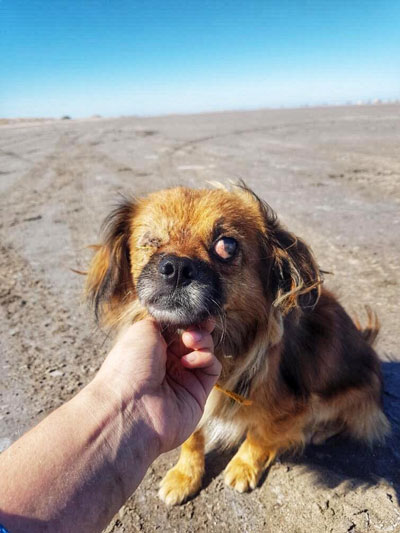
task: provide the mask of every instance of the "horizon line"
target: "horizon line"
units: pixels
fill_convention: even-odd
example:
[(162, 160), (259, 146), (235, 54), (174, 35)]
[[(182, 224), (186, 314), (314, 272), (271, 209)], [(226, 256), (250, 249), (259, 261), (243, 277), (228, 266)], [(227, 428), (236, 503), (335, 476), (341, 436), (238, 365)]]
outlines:
[(66, 113), (60, 116), (28, 116), (30, 115), (12, 117), (6, 116), (0, 116), (0, 121), (40, 121), (92, 119), (134, 118), (150, 118), (174, 116), (183, 116), (230, 113), (266, 111), (306, 109), (314, 109), (336, 107), (354, 107), (392, 105), (400, 104), (400, 97), (398, 98), (373, 98), (362, 100), (331, 103), (326, 102), (322, 102), (318, 104), (312, 104), (284, 105), (253, 107), (242, 107), (216, 110), (214, 109), (197, 111), (179, 112), (152, 113), (138, 114), (139, 113), (126, 114), (104, 115), (100, 113), (93, 113), (90, 115), (78, 115), (74, 117), (73, 114)]

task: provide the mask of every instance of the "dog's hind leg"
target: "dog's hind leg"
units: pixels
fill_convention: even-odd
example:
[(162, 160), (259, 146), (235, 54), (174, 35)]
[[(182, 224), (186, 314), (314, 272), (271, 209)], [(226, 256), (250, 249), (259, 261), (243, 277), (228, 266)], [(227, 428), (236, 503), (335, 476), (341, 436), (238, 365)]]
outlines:
[(390, 424), (381, 407), (378, 402), (374, 399), (369, 391), (360, 390), (349, 393), (341, 402), (342, 411), (341, 416), (346, 425), (346, 432), (356, 439), (365, 441), (370, 445), (377, 442), (383, 442), (385, 438), (390, 432)]
[(340, 421), (336, 421), (329, 424), (326, 424), (315, 430), (310, 436), (309, 441), (314, 445), (323, 445), (326, 441), (334, 436), (338, 435), (344, 431), (344, 423)]
[(380, 403), (380, 383), (377, 376), (372, 375), (368, 386), (350, 389), (327, 400), (314, 396), (312, 410), (314, 427), (311, 432), (309, 440), (314, 444), (322, 443), (328, 437), (341, 432), (358, 440), (364, 441), (370, 444), (383, 441), (390, 431), (390, 424), (382, 410)]
[(202, 430), (198, 430), (191, 435), (187, 441), (182, 445), (180, 457), (176, 465), (171, 469), (168, 472), (161, 482), (159, 492), (159, 497), (168, 505), (176, 505), (181, 503), (189, 497), (194, 495), (200, 488), (205, 466), (204, 452), (205, 440)]

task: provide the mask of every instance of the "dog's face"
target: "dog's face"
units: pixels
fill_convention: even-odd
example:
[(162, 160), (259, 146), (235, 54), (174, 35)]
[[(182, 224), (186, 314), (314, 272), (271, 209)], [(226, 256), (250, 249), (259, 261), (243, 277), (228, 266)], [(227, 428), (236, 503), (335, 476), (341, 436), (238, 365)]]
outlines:
[(180, 188), (165, 191), (152, 195), (139, 205), (133, 222), (130, 243), (133, 280), (139, 300), (158, 321), (180, 327), (198, 323), (210, 316), (225, 315), (229, 310), (251, 314), (265, 304), (260, 276), (260, 237), (264, 231), (262, 217), (253, 204), (242, 197), (219, 190), (189, 190)]
[(123, 313), (125, 318), (132, 303), (138, 301), (160, 323), (177, 327), (184, 327), (198, 323), (211, 316), (219, 320), (232, 320), (245, 324), (254, 323), (258, 318), (267, 316), (272, 302), (292, 292), (290, 307), (296, 305), (300, 293), (318, 281), (318, 272), (310, 253), (303, 243), (281, 228), (273, 212), (246, 188), (236, 188), (231, 192), (224, 190), (199, 190), (176, 188), (154, 193), (136, 202), (126, 202), (115, 210), (108, 219), (106, 239), (93, 260), (88, 279), (88, 289), (98, 309), (111, 316), (111, 321)]

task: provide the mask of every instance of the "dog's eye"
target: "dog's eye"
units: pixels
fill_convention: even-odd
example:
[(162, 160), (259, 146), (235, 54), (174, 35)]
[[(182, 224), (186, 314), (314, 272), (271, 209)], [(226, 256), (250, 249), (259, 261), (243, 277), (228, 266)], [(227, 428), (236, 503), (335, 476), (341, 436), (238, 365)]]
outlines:
[(221, 237), (214, 245), (214, 251), (218, 258), (224, 261), (228, 261), (233, 258), (236, 252), (238, 247), (238, 243), (235, 239), (228, 237)]

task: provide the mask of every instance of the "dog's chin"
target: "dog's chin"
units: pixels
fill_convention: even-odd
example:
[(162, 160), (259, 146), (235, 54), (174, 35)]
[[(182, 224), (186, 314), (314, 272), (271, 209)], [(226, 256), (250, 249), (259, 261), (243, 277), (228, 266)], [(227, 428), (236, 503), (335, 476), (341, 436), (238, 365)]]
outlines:
[(167, 309), (160, 308), (152, 305), (147, 305), (147, 309), (151, 316), (161, 325), (178, 329), (185, 329), (191, 326), (199, 325), (203, 321), (211, 316), (209, 312), (205, 311), (199, 311), (197, 312), (189, 311), (183, 308)]

